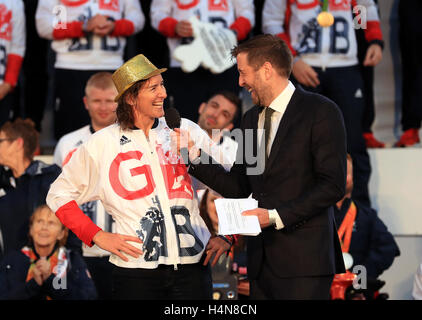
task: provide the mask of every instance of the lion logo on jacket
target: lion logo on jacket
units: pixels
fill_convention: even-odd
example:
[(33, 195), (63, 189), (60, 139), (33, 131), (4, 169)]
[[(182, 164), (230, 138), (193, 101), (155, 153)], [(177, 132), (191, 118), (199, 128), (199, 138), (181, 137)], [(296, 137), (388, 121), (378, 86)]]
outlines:
[(137, 230), (136, 232), (139, 237), (143, 242), (143, 251), (145, 252), (144, 257), (145, 261), (158, 261), (160, 256), (167, 256), (167, 249), (165, 235), (166, 233), (164, 219), (164, 215), (158, 207), (150, 207), (143, 218), (140, 219), (141, 230)]

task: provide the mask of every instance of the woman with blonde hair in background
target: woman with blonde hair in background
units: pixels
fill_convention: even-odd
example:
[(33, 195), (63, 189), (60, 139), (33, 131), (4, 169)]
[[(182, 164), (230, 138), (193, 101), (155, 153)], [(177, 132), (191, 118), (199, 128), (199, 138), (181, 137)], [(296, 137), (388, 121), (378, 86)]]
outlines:
[(63, 300), (76, 299), (80, 300), (95, 299), (97, 295), (94, 284), (88, 272), (84, 261), (77, 251), (68, 250), (65, 246), (68, 231), (47, 205), (42, 205), (36, 209), (29, 220), (29, 243), (20, 250), (14, 251), (7, 255), (0, 264), (0, 299), (27, 300), (32, 299), (37, 300), (52, 299)]
[[(39, 135), (32, 120), (18, 118), (12, 122), (8, 121), (4, 125), (0, 127), (0, 259), (12, 250), (20, 250), (27, 240), (29, 218), (36, 208), (41, 205), (46, 203), (46, 196), (51, 184), (57, 177), (62, 170), (56, 165), (49, 165), (41, 161), (34, 159), (34, 153), (38, 146)], [(81, 242), (76, 238), (74, 234), (70, 233), (68, 244), (73, 250), (81, 250)]]

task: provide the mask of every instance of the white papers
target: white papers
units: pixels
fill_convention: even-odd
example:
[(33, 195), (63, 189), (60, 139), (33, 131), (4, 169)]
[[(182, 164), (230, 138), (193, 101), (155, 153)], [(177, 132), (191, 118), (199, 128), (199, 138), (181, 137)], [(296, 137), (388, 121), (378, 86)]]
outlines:
[(259, 234), (261, 230), (257, 216), (242, 216), (241, 213), (247, 210), (256, 209), (258, 206), (258, 202), (254, 199), (250, 198), (244, 199), (230, 199), (225, 198), (221, 199), (215, 199), (215, 204), (219, 221), (219, 227), (218, 234), (222, 235), (237, 234), (255, 236)]

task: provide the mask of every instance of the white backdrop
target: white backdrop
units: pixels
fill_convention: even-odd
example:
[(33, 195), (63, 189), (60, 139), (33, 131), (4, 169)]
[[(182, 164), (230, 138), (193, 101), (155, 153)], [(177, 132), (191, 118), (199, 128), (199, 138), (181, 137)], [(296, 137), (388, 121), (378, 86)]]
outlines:
[(381, 218), (394, 235), (418, 236), (422, 235), (422, 149), (418, 148), (412, 149), (401, 149), (391, 148), (389, 149), (374, 149), (370, 150), (371, 163), (372, 167), (372, 174), (369, 186), (373, 208), (377, 210)]

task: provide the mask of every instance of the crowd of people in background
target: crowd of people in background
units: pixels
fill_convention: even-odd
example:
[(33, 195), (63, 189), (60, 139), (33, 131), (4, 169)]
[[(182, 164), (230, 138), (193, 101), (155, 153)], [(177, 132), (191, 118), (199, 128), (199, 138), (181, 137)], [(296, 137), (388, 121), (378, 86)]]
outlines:
[[(385, 148), (385, 143), (376, 139), (372, 131), (374, 119), (374, 68), (381, 61), (384, 45), (377, 1), (329, 1), (329, 9), (335, 18), (330, 33), (318, 26), (317, 17), (321, 10), (320, 1), (308, 2), (281, 0), (149, 0), (0, 0), (0, 299), (110, 299), (112, 295), (110, 253), (96, 246), (89, 247), (63, 226), (45, 205), (48, 190), (77, 149), (96, 132), (116, 122), (116, 90), (110, 75), (139, 52), (145, 54), (153, 64), (169, 68), (163, 76), (167, 92), (165, 105), (177, 108), (182, 116), (199, 125), (214, 141), (231, 164), (235, 161), (237, 144), (230, 136), (230, 130), (237, 128), (248, 104), (247, 92), (239, 86), (236, 65), (217, 75), (201, 66), (192, 73), (185, 73), (172, 55), (176, 47), (192, 42), (194, 34), (189, 18), (193, 16), (231, 30), (239, 43), (262, 33), (273, 34), (285, 41), (293, 55), (291, 83), (306, 90), (324, 95), (335, 102), (341, 110), (345, 124), (352, 188), (335, 210), (337, 227), (341, 225), (352, 203), (356, 203), (357, 215), (350, 250), (356, 258), (355, 262), (366, 267), (374, 281), (391, 265), (400, 252), (392, 236), (371, 206), (368, 184), (372, 170), (367, 148)], [(422, 34), (417, 26), (418, 13), (422, 13), (422, 4), (416, 0), (400, 0), (400, 45), (403, 69), (402, 134), (394, 146), (409, 147), (419, 143), (419, 131), (422, 119), (421, 95), (422, 67), (416, 46)], [(46, 108), (53, 109), (53, 135), (56, 142), (53, 166), (34, 159), (36, 154), (49, 154), (38, 141)], [(239, 277), (238, 289), (242, 298), (249, 294), (244, 253), (247, 241), (242, 238), (225, 258), (230, 260), (229, 269)], [(200, 210), (211, 235), (216, 235), (218, 224), (211, 201), (222, 196), (195, 180), (199, 198), (204, 195)], [(85, 202), (80, 209), (106, 232), (114, 232), (115, 224), (100, 200)], [(53, 274), (60, 275), (57, 264), (69, 271), (68, 289), (63, 292), (53, 289)], [(362, 4), (366, 7), (366, 29), (356, 28), (353, 7)], [(374, 299), (374, 292), (365, 291), (356, 294), (367, 299)], [(47, 243), (37, 228), (44, 228), (49, 237)], [(212, 129), (221, 130), (221, 135), (213, 136)], [(220, 266), (226, 262), (221, 256)]]
[[(353, 160), (362, 167), (363, 185), (371, 169), (362, 146), (373, 147), (385, 147), (385, 143), (376, 139), (371, 130), (374, 120), (373, 67), (381, 60), (383, 44), (376, 1), (368, 7), (366, 28), (354, 28), (349, 4), (340, 4), (333, 12), (340, 13), (346, 18), (338, 18), (332, 28), (337, 28), (335, 45), (325, 53), (310, 56), (310, 52), (321, 51), (312, 38), (321, 37), (326, 43), (325, 36), (313, 31), (316, 22), (310, 13), (295, 9), (290, 1), (210, 1), (208, 5), (198, 1), (179, 2), (170, 0), (130, 1), (97, 1), (94, 5), (87, 1), (56, 1), (22, 0), (18, 1), (4, 1), (2, 24), (13, 23), (13, 33), (0, 34), (3, 56), (0, 77), (0, 123), (19, 117), (32, 119), (40, 133), (45, 108), (51, 108), (54, 112), (53, 127), (55, 141), (59, 140), (63, 135), (87, 124), (90, 120), (82, 102), (85, 83), (92, 74), (101, 71), (114, 72), (122, 63), (140, 52), (151, 58), (153, 63), (169, 67), (169, 74), (166, 78), (168, 94), (167, 103), (178, 108), (182, 116), (196, 122), (198, 115), (194, 107), (210, 97), (215, 91), (228, 90), (240, 95), (243, 100), (247, 100), (237, 84), (237, 72), (234, 67), (220, 74), (214, 74), (201, 67), (192, 73), (187, 74), (180, 70), (180, 63), (171, 56), (177, 46), (192, 42), (192, 30), (188, 18), (194, 15), (207, 22), (213, 22), (234, 31), (239, 42), (259, 33), (275, 33), (288, 42), (295, 56), (294, 78), (305, 87), (324, 94), (337, 102), (345, 96), (336, 86), (349, 88), (351, 98), (339, 103), (346, 118), (349, 118), (347, 102), (362, 106), (359, 113), (350, 118), (361, 118), (361, 123), (347, 119), (350, 144), (354, 146), (351, 152), (363, 161)], [(418, 80), (403, 86), (402, 135), (394, 145), (400, 147), (411, 146), (419, 142), (418, 131), (421, 119), (417, 89), (421, 72), (417, 57), (409, 63), (415, 51), (412, 47), (413, 39), (418, 37), (418, 28), (412, 25), (413, 13), (420, 10), (418, 2), (399, 1), (400, 51), (403, 57), (403, 82), (410, 78)], [(345, 67), (344, 71), (355, 70), (349, 66), (359, 66), (361, 72), (357, 78), (347, 80), (347, 85), (328, 83), (329, 74), (339, 72), (338, 67)], [(348, 49), (346, 62), (337, 61), (330, 51), (339, 53)], [(304, 14), (310, 25), (297, 25), (298, 15)], [(302, 40), (295, 39), (301, 27), (307, 29)], [(188, 94), (181, 94), (187, 87), (196, 87)], [(317, 74), (321, 68), (327, 72)], [(360, 1), (354, 1), (355, 5), (361, 5)], [(209, 85), (205, 86), (197, 85), (204, 82)], [(326, 64), (323, 54), (330, 62)], [(14, 19), (8, 23), (8, 16)]]

